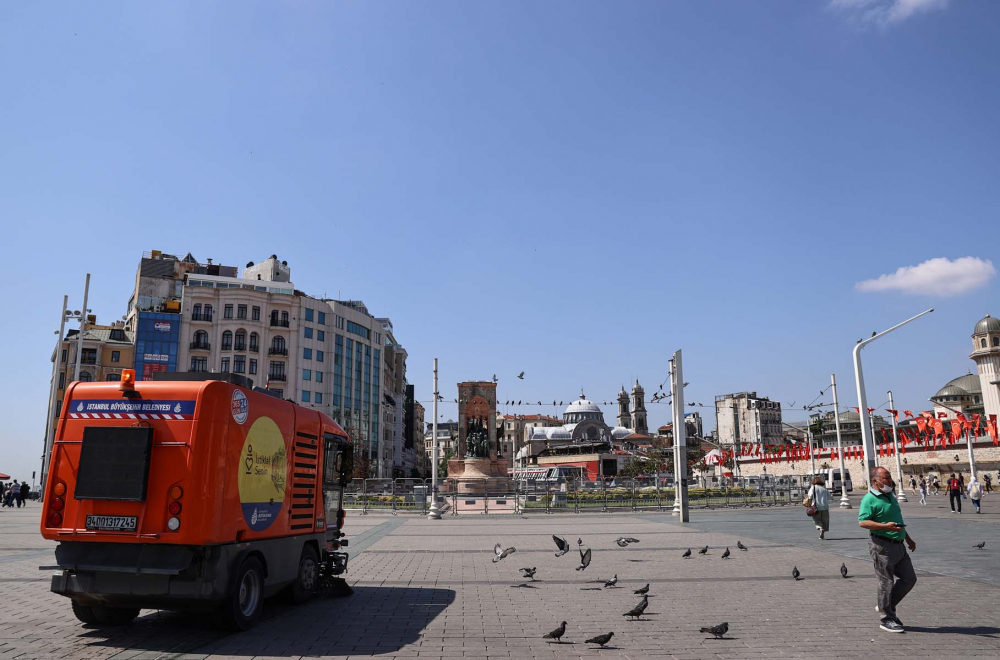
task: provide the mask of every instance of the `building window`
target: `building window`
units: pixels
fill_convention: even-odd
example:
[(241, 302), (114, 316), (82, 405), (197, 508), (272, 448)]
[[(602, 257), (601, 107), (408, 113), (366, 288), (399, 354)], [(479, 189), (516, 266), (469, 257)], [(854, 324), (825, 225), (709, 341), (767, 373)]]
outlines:
[(228, 304), (224, 306), (224, 319), (233, 319), (233, 304)]
[(317, 322), (322, 325), (325, 325), (325, 312), (321, 311), (317, 313), (318, 317)]
[(249, 361), (249, 374), (253, 375), (257, 374), (257, 360), (252, 358)]
[(310, 401), (310, 391), (307, 391), (303, 390), (302, 393), (301, 397), (301, 401), (305, 403), (309, 403)]
[(245, 356), (241, 355), (235, 355), (233, 363), (234, 373), (245, 373)]
[(316, 353), (316, 359), (319, 363), (324, 361), (324, 351), (317, 350)]
[(303, 369), (302, 372), (302, 379), (306, 381), (310, 381), (312, 373), (311, 370), (307, 369)]
[(250, 334), (249, 349), (252, 352), (257, 352), (259, 349), (258, 335), (255, 331)]
[(315, 392), (314, 395), (314, 403), (318, 404), (322, 404), (323, 402), (322, 396), (322, 392)]
[(313, 322), (314, 318), (314, 310), (310, 308), (305, 308), (305, 321), (309, 322)]
[(85, 371), (81, 371), (79, 375), (79, 380), (82, 382), (92, 382), (92, 376), (89, 372)]
[(66, 364), (68, 356), (68, 351), (64, 348), (61, 353), (61, 362)]
[(335, 327), (338, 329), (344, 329), (344, 318), (338, 315), (336, 315), (335, 322)]
[(323, 382), (323, 372), (317, 370), (315, 373), (315, 382), (319, 383)]
[(210, 304), (205, 304), (203, 314), (202, 320), (208, 321), (212, 321), (213, 306)]
[(982, 340), (981, 338), (981, 348), (987, 348), (987, 341), (984, 337)]
[(190, 371), (195, 372), (207, 372), (207, 357), (191, 357)]
[(192, 320), (200, 320), (202, 313), (202, 304), (195, 304), (192, 309)]
[(992, 340), (992, 346), (995, 347), (1000, 347), (1000, 337), (993, 337)]
[(281, 314), (281, 320), (282, 324), (287, 324), (289, 320), (289, 315), (287, 311), (282, 311)]
[(271, 354), (287, 355), (287, 351), (284, 338), (279, 335), (273, 338), (270, 351)]
[(220, 371), (225, 373), (230, 371), (230, 357), (223, 357), (221, 360), (221, 366)]
[(117, 382), (121, 380), (121, 373), (108, 373), (105, 378), (106, 382)]
[[(112, 363), (116, 363), (120, 361), (120, 351), (112, 351), (111, 356), (111, 361)], [(117, 379), (120, 380), (120, 378)]]
[(304, 338), (308, 339), (312, 339), (313, 337), (313, 329), (310, 327), (305, 327), (304, 330)]
[(278, 361), (270, 361), (269, 376), (273, 378), (277, 377), (283, 380), (285, 375), (285, 363)]
[(325, 332), (322, 330), (317, 330), (316, 337), (317, 341), (324, 342), (325, 342)]
[(236, 331), (235, 336), (235, 351), (246, 351), (246, 335), (245, 331), (241, 329)]
[(225, 351), (228, 350), (232, 350), (233, 337), (233, 333), (227, 330), (223, 333), (222, 338), (222, 343), (221, 350)]
[(303, 359), (311, 360), (312, 358), (312, 349), (308, 348), (303, 348)]
[(64, 389), (65, 387), (65, 383), (66, 373), (64, 372), (60, 372), (59, 377), (59, 383), (58, 388), (60, 389)]
[(270, 388), (270, 391), (273, 392), (276, 397), (280, 399), (283, 399), (283, 389), (275, 388)]
[(242, 305), (238, 305), (237, 312), (237, 317), (240, 319), (247, 319), (248, 306), (244, 304), (240, 304)]
[(261, 308), (258, 306), (253, 306), (251, 312), (251, 316), (253, 321), (259, 321), (261, 316)]

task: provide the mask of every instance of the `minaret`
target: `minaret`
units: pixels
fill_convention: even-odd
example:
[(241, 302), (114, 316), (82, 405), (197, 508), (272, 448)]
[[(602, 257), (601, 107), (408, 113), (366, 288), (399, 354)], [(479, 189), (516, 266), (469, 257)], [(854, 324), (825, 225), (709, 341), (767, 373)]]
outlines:
[(618, 396), (619, 411), (618, 416), (618, 425), (625, 428), (629, 428), (631, 423), (631, 416), (629, 410), (629, 397), (623, 386)]
[(648, 435), (648, 430), (646, 412), (644, 404), (644, 390), (637, 380), (635, 385), (632, 389), (633, 408), (632, 417), (632, 428), (634, 432), (639, 434)]
[(970, 358), (976, 362), (980, 381), (987, 422), (991, 414), (1000, 417), (1000, 385), (992, 384), (1000, 380), (1000, 320), (987, 314), (975, 327), (972, 337), (974, 349)]

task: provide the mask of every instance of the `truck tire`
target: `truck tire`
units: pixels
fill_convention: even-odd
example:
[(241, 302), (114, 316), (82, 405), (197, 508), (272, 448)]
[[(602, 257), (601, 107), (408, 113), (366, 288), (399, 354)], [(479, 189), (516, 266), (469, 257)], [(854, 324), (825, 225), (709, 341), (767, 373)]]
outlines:
[(72, 611), (78, 620), (85, 624), (96, 625), (98, 621), (93, 607), (80, 604), (76, 600), (72, 600)]
[(296, 579), (291, 588), (292, 599), (294, 603), (299, 604), (307, 601), (317, 594), (319, 583), (319, 573), (318, 558), (314, 549), (310, 546), (306, 546), (303, 550), (299, 564)]
[(140, 611), (138, 608), (127, 608), (99, 606), (92, 608), (97, 620), (98, 624), (102, 625), (117, 626), (129, 624), (137, 617)]
[(236, 631), (244, 631), (253, 627), (262, 614), (264, 591), (264, 572), (261, 562), (255, 557), (249, 557), (244, 560), (235, 573), (233, 579), (233, 588), (228, 598), (223, 602), (219, 613), (221, 621), (226, 627)]

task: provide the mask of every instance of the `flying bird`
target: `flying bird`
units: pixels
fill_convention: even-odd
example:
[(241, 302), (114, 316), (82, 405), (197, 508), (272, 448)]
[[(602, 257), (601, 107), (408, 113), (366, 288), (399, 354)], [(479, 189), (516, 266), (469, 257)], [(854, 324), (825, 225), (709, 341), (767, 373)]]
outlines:
[(558, 628), (544, 635), (542, 639), (554, 639), (561, 644), (561, 637), (565, 634), (566, 630), (567, 622), (563, 621)]
[(792, 575), (794, 580), (799, 580), (801, 575), (797, 567), (793, 567)]
[(523, 370), (518, 376), (519, 379), (523, 379), (525, 374), (525, 373)]
[(691, 556), (692, 552), (691, 548), (689, 548), (682, 554), (682, 558), (688, 558)]
[(627, 547), (631, 543), (638, 543), (639, 541), (638, 539), (631, 537), (621, 537), (616, 540), (616, 544), (620, 547)]
[(601, 646), (602, 648), (610, 641), (614, 634), (614, 632), (610, 632), (608, 633), (599, 635), (589, 639), (585, 640), (586, 643), (597, 644)]
[(981, 550), (982, 549), (984, 549), (986, 542), (984, 541), (980, 543), (975, 545), (975, 547)]
[(704, 555), (706, 555), (710, 546), (707, 545), (700, 550), (699, 549), (699, 554)]
[(724, 559), (728, 558), (730, 555), (730, 549), (727, 547), (725, 551), (722, 555), (721, 558)]
[(526, 567), (520, 569), (522, 576), (526, 578), (530, 578), (534, 582), (534, 576), (538, 567), (532, 567), (530, 568)]
[(611, 588), (616, 586), (617, 585), (618, 577), (616, 573), (613, 578), (609, 580), (604, 583), (604, 588)]
[(648, 597), (644, 596), (642, 601), (631, 610), (625, 613), (623, 616), (639, 619), (643, 613), (648, 606)]
[(747, 551), (748, 549), (747, 547), (743, 545), (739, 540), (737, 543), (737, 545), (738, 549), (742, 551)]
[(845, 580), (848, 576), (848, 570), (845, 563), (842, 563), (842, 565), (840, 568), (840, 572), (842, 576)]
[(581, 558), (580, 565), (574, 570), (580, 571), (584, 570), (590, 565), (592, 556), (592, 551), (588, 548), (585, 553), (581, 548), (580, 553)]
[(559, 550), (555, 555), (557, 557), (564, 555), (570, 551), (570, 546), (566, 540), (553, 534), (552, 538)]
[(721, 638), (728, 632), (729, 626), (728, 621), (715, 626), (701, 628), (700, 633), (710, 633), (717, 639)]
[(516, 548), (512, 547), (506, 549), (502, 549), (499, 543), (494, 546), (494, 552), (493, 563), (496, 563), (507, 557), (509, 555), (516, 552)]

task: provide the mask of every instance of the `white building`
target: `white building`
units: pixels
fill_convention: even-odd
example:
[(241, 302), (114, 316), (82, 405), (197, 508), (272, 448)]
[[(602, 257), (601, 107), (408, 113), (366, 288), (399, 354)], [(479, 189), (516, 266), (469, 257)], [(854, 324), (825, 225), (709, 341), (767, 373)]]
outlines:
[(986, 419), (991, 415), (996, 415), (1000, 418), (1000, 320), (987, 315), (976, 324), (972, 337), (974, 349), (970, 358), (976, 362)]
[(772, 402), (766, 397), (758, 397), (757, 392), (743, 392), (715, 396), (717, 438), (720, 445), (737, 445), (745, 443), (782, 444), (784, 435), (782, 428), (782, 416), (779, 402)]

